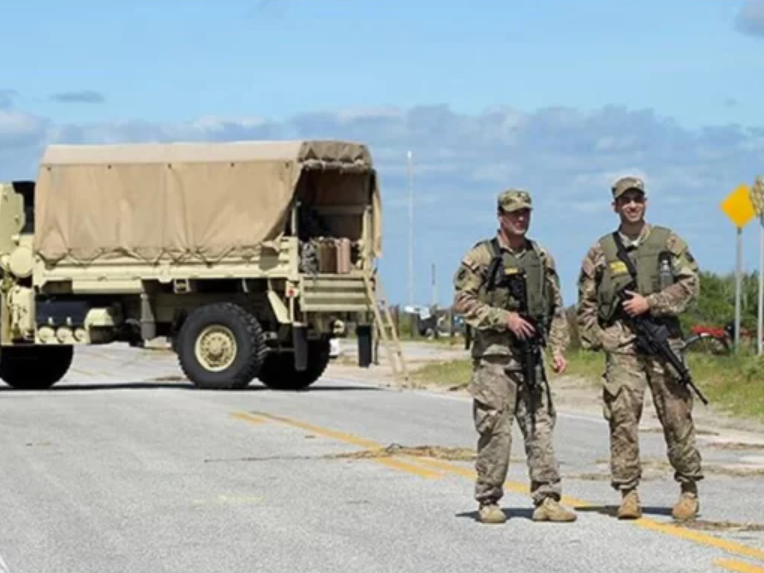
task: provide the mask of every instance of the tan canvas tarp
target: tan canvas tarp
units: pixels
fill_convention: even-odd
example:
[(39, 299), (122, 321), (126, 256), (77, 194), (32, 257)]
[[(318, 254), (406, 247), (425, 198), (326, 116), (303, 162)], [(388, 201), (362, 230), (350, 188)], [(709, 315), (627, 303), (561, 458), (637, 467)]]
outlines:
[[(307, 169), (321, 169), (333, 173), (351, 172), (349, 179), (358, 180), (357, 173), (370, 173), (366, 185), (355, 186), (357, 197), (368, 197), (370, 182), (374, 209), (374, 252), (380, 255), (381, 208), (370, 155), (365, 145), (330, 141), (144, 144), (91, 146), (52, 146), (47, 149), (40, 168), (35, 197), (36, 224), (35, 251), (48, 262), (61, 261), (87, 263), (94, 260), (128, 256), (146, 261), (161, 259), (214, 262), (223, 257), (248, 257), (265, 241), (277, 238), (284, 231), (300, 174)], [(332, 187), (321, 191), (331, 196)], [(337, 194), (346, 185), (336, 187)]]

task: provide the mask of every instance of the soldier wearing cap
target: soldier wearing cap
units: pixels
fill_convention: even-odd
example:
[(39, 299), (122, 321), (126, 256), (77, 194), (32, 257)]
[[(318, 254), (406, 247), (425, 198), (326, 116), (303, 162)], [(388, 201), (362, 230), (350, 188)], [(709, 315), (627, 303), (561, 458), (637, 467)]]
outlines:
[[(641, 354), (636, 348), (634, 335), (624, 320), (625, 315), (648, 315), (665, 323), (672, 334), (671, 345), (680, 357), (682, 336), (678, 317), (699, 294), (698, 266), (686, 242), (670, 229), (645, 222), (647, 199), (643, 180), (635, 177), (622, 177), (612, 185), (613, 208), (620, 218), (620, 226), (614, 233), (603, 236), (591, 247), (583, 261), (579, 276), (577, 317), (582, 346), (586, 349), (604, 351), (606, 359), (603, 381), (603, 410), (610, 429), (611, 469), (611, 486), (621, 492), (622, 500), (617, 514), (620, 519), (635, 519), (643, 515), (637, 490), (641, 476), (638, 440), (638, 430), (646, 387), (650, 388), (660, 422), (663, 427), (670, 462), (681, 490), (679, 498), (672, 511), (673, 518), (684, 521), (694, 518), (699, 510), (697, 483), (703, 478), (692, 416), (692, 396), (688, 388), (679, 382), (672, 369), (658, 358)], [(636, 287), (624, 304), (619, 304), (615, 293), (625, 289), (634, 278)], [(633, 262), (628, 266), (619, 255), (619, 251)]]
[[(468, 389), (473, 398), (473, 419), (478, 434), (475, 497), (479, 504), (478, 519), (484, 523), (504, 523), (508, 516), (499, 508), (510, 457), (513, 418), (517, 420), (523, 436), (527, 454), (535, 521), (575, 521), (576, 515), (560, 506), (561, 482), (553, 447), (553, 433), (556, 417), (548, 387), (544, 388), (542, 377), (538, 375), (539, 388), (524, 379), (519, 343), (535, 334), (533, 322), (544, 332), (555, 372), (563, 372), (566, 366), (564, 353), (570, 339), (555, 263), (548, 251), (526, 237), (530, 222), (532, 206), (529, 192), (519, 189), (511, 189), (498, 194), (498, 213), (499, 229), (495, 237), (478, 242), (463, 258), (455, 276), (455, 307), (475, 333), (472, 350), (473, 374)], [(527, 321), (518, 314), (516, 292), (491, 280), (499, 267), (503, 274), (514, 273), (525, 277), (529, 313), (535, 321)], [(529, 391), (534, 392), (534, 399), (528, 399)]]

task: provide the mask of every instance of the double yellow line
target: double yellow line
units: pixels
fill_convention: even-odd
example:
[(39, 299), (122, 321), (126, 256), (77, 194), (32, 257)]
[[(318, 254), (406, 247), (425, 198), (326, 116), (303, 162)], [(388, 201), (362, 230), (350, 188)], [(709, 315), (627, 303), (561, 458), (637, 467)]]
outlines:
[[(645, 517), (629, 522), (641, 528), (694, 542), (703, 546), (716, 548), (735, 555), (749, 558), (764, 562), (764, 551), (735, 542), (668, 523), (662, 523)], [(406, 455), (402, 455), (403, 461), (387, 457), (373, 457), (368, 460), (428, 479), (437, 479), (447, 474), (457, 475), (474, 480), (476, 475), (473, 470), (442, 461)], [(377, 442), (335, 430), (293, 419), (260, 412), (256, 413), (238, 412), (231, 415), (236, 418), (251, 424), (262, 424), (269, 421), (285, 424), (316, 434), (370, 450), (381, 450), (385, 447)], [(764, 573), (764, 568), (741, 561), (726, 559), (718, 559), (713, 564), (728, 570), (739, 573)], [(562, 496), (562, 503), (577, 508), (593, 507), (592, 503), (569, 496)], [(520, 494), (529, 494), (529, 488), (524, 484), (508, 480), (505, 484), (505, 489)]]

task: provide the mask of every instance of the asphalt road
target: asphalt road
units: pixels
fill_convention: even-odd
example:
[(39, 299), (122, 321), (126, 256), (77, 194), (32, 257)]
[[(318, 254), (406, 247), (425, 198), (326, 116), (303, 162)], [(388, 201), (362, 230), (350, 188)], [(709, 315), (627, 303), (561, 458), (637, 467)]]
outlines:
[[(471, 460), (467, 459), (475, 444), (470, 401), (462, 396), (386, 388), (329, 374), (308, 393), (275, 393), (256, 384), (244, 391), (229, 393), (197, 391), (181, 378), (172, 354), (111, 347), (79, 350), (69, 376), (51, 391), (17, 392), (0, 384), (0, 568), (12, 573), (211, 572), (465, 572), (549, 571), (597, 573), (715, 571), (764, 572), (764, 445), (740, 445), (741, 436), (702, 428), (701, 448), (710, 473), (702, 486), (702, 516), (692, 528), (673, 525), (669, 513), (679, 491), (665, 462), (663, 437), (648, 425), (640, 437), (647, 475), (641, 493), (647, 516), (637, 522), (620, 522), (611, 516), (618, 498), (608, 485), (606, 428), (600, 416), (562, 411), (555, 437), (568, 503), (578, 508), (579, 520), (572, 524), (540, 524), (530, 521), (532, 507), (526, 492), (527, 477), (520, 435), (515, 429), (512, 462), (503, 505), (511, 519), (501, 527), (476, 523)], [(399, 448), (394, 456), (379, 457), (378, 448)], [(425, 459), (416, 448), (441, 447)]]

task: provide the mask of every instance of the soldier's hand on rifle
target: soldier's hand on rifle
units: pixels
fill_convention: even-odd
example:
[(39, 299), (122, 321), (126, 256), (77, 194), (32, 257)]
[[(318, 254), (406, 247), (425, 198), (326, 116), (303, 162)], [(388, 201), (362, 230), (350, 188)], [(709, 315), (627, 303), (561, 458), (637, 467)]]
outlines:
[(625, 291), (632, 297), (623, 303), (624, 310), (631, 316), (638, 316), (646, 313), (649, 309), (649, 304), (646, 298), (639, 294), (632, 291)]
[(567, 362), (565, 358), (561, 352), (555, 351), (553, 354), (553, 361), (552, 365), (554, 372), (560, 374), (565, 371), (567, 366)]
[(510, 312), (507, 321), (507, 326), (513, 333), (517, 337), (522, 340), (531, 337), (536, 333), (532, 325), (521, 317), (518, 313)]

